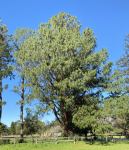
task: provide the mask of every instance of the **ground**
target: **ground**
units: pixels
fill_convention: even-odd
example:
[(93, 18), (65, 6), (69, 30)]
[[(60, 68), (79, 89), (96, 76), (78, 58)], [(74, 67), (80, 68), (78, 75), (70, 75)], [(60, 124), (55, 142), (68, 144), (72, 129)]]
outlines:
[(0, 145), (0, 150), (129, 150), (129, 143), (118, 143), (112, 144), (102, 145), (98, 143), (92, 145), (84, 143), (85, 142), (79, 142), (75, 144), (71, 143), (61, 143), (57, 144), (53, 143), (52, 144), (48, 143), (42, 144), (32, 144), (28, 143), (26, 144), (6, 145)]

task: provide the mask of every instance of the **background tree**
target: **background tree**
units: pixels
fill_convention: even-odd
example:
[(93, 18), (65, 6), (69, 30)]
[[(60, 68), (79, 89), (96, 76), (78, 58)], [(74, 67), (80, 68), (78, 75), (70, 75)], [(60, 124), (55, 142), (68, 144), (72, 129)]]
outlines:
[(8, 128), (5, 124), (1, 123), (0, 124), (0, 136), (5, 135), (6, 135), (10, 132), (8, 132)]
[(16, 135), (16, 122), (12, 122), (10, 128), (9, 127), (10, 133), (10, 134), (15, 135)]
[(121, 85), (121, 89), (123, 89), (121, 93), (121, 97), (118, 99), (120, 99), (118, 104), (119, 108), (119, 112), (120, 118), (119, 116), (118, 124), (123, 130), (125, 135), (129, 136), (129, 109), (128, 111), (129, 105), (129, 35), (127, 35), (125, 39), (125, 52), (123, 56), (121, 58), (117, 63), (119, 72), (120, 72), (121, 78), (122, 78), (124, 82)]
[(127, 35), (125, 39), (125, 52), (123, 56), (123, 58), (122, 56), (118, 62), (117, 61), (118, 68), (122, 76), (122, 79), (123, 77), (125, 81), (124, 86), (125, 88), (124, 93), (128, 95), (129, 95), (129, 35)]
[(127, 35), (125, 39), (125, 52), (124, 54), (117, 63), (119, 71), (120, 71), (121, 76), (124, 81), (122, 85), (121, 83), (121, 88), (125, 89), (123, 90), (122, 91), (122, 97), (120, 97), (120, 101), (121, 100), (119, 103), (121, 102), (121, 105), (118, 106), (122, 106), (120, 108), (120, 113), (118, 114), (121, 114), (121, 117), (119, 117), (119, 121), (118, 124), (123, 130), (125, 135), (129, 136), (129, 110), (128, 112), (129, 104), (129, 35)]
[(129, 110), (128, 112), (129, 104), (129, 40), (128, 42), (129, 36), (127, 36), (125, 42), (125, 54), (121, 57), (117, 63), (117, 68), (112, 75), (109, 81), (107, 91), (108, 94), (107, 95), (105, 103), (105, 109), (107, 109), (107, 113), (113, 121), (112, 120), (113, 124), (114, 132), (121, 133), (127, 136), (128, 136), (129, 128)]
[[(41, 25), (35, 35), (27, 39), (23, 45), (20, 51), (18, 51), (17, 55), (20, 64), (24, 64), (26, 76), (28, 76), (28, 80), (31, 81), (33, 92), (36, 97), (40, 99), (40, 100), (48, 109), (53, 111), (57, 119), (60, 123), (64, 130), (64, 134), (68, 135), (70, 131), (75, 132), (81, 127), (77, 127), (74, 122), (73, 119), (74, 114), (77, 114), (81, 107), (83, 110), (83, 105), (93, 112), (98, 109), (99, 98), (100, 94), (104, 87), (107, 79), (107, 77), (110, 71), (111, 63), (106, 63), (108, 55), (106, 50), (104, 49), (98, 52), (95, 52), (96, 40), (93, 33), (91, 29), (86, 29), (82, 32), (80, 32), (80, 24), (76, 18), (68, 14), (64, 13), (61, 13), (49, 20), (48, 23)], [(95, 103), (95, 107), (93, 107), (93, 103)]]
[(7, 25), (4, 25), (1, 21), (0, 24), (0, 121), (1, 123), (2, 113), (2, 106), (4, 103), (2, 96), (2, 94), (4, 86), (2, 85), (3, 81), (3, 79), (7, 78), (8, 76), (12, 75), (12, 68), (10, 62), (11, 64), (12, 58), (12, 49), (10, 45), (10, 39), (11, 39), (8, 34), (8, 30), (6, 26)]
[(20, 135), (21, 125), (21, 124), (20, 120), (18, 120), (16, 121), (11, 123), (11, 126), (9, 128), (9, 133), (12, 135)]
[(37, 115), (35, 114), (30, 113), (32, 112), (27, 112), (27, 114), (25, 118), (24, 125), (25, 126), (24, 130), (24, 134), (29, 135), (37, 134), (41, 134), (43, 130), (43, 129), (45, 126), (45, 124), (41, 121), (39, 119)]
[[(24, 66), (18, 63), (18, 59), (16, 55), (14, 53), (15, 65), (14, 70), (16, 71), (20, 81), (20, 84), (19, 85), (14, 87), (14, 92), (15, 92), (20, 96), (21, 100), (19, 101), (20, 105), (20, 113), (21, 129), (20, 134), (21, 138), (21, 142), (23, 141), (23, 137), (24, 123), (24, 107), (26, 96), (25, 94), (26, 90), (25, 92), (26, 88), (26, 82), (24, 72)], [(32, 34), (32, 30), (26, 29), (19, 29), (17, 30), (16, 31), (16, 32), (13, 37), (14, 41), (15, 49), (15, 53), (20, 50), (21, 47), (25, 40)]]
[(128, 96), (121, 96), (118, 98), (109, 98), (111, 99), (105, 102), (107, 104), (105, 104), (106, 106), (105, 107), (107, 108), (107, 112), (105, 113), (109, 114), (108, 117), (109, 115), (112, 122), (112, 127), (114, 132), (116, 133), (120, 133), (124, 135), (128, 136), (129, 130), (129, 112), (128, 107), (129, 109), (129, 103)]

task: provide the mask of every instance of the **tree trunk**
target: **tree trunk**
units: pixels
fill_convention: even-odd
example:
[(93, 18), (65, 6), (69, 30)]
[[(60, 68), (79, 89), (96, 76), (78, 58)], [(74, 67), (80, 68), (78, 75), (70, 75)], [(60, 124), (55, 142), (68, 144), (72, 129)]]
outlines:
[(66, 137), (70, 135), (71, 133), (72, 131), (73, 133), (73, 128), (72, 119), (71, 112), (65, 109), (65, 105), (63, 102), (62, 108), (63, 107), (62, 111), (63, 109), (62, 114), (63, 128), (64, 132), (64, 136), (66, 136)]
[(2, 102), (3, 104), (2, 97), (2, 79), (0, 79), (0, 122), (1, 124), (2, 112)]
[(21, 86), (22, 90), (21, 88), (21, 97), (20, 110), (20, 118), (21, 124), (20, 137), (20, 142), (22, 143), (24, 140), (24, 136), (23, 132), (24, 128), (24, 95), (25, 97), (24, 93), (25, 95), (24, 91), (25, 93), (24, 84), (24, 77), (22, 77), (22, 81)]
[(69, 136), (69, 129), (67, 124), (65, 122), (63, 130), (63, 134), (66, 138), (67, 137)]

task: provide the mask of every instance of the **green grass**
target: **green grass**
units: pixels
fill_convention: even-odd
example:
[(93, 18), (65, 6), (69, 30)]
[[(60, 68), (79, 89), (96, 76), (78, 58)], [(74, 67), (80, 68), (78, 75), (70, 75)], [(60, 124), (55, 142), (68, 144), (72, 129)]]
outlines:
[(26, 144), (6, 145), (0, 145), (0, 150), (129, 150), (129, 143), (120, 143), (104, 145), (98, 144), (97, 143), (92, 145), (84, 143), (85, 142), (79, 142), (75, 144), (71, 143), (61, 143), (57, 144), (53, 143), (49, 144), (51, 143), (37, 144), (32, 144), (28, 143)]

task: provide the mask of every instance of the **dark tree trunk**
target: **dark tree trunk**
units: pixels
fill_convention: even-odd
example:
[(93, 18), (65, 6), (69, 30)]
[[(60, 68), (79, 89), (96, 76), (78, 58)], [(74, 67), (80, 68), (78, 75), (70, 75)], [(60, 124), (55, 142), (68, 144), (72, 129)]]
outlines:
[(2, 102), (3, 104), (2, 97), (2, 80), (0, 80), (0, 122), (1, 124), (2, 112)]
[(66, 136), (69, 136), (70, 133), (74, 131), (72, 131), (73, 129), (72, 118), (71, 114), (72, 115), (70, 111), (69, 111), (65, 108), (66, 106), (65, 102), (63, 101), (62, 100), (60, 104), (61, 108), (60, 106), (61, 110), (60, 112), (61, 112), (62, 127), (63, 127), (64, 134), (63, 132), (64, 136), (68, 137)]
[(64, 123), (64, 126), (63, 131), (64, 129), (63, 133), (64, 131), (63, 135), (66, 137), (68, 137), (70, 132), (68, 126), (68, 124), (66, 123)]
[(21, 124), (20, 137), (20, 142), (22, 143), (24, 140), (24, 136), (23, 132), (24, 128), (24, 102), (25, 96), (24, 98), (25, 94), (24, 96), (25, 92), (24, 85), (24, 77), (22, 77), (22, 81), (21, 86), (22, 90), (21, 88), (21, 97), (20, 110), (20, 118)]

